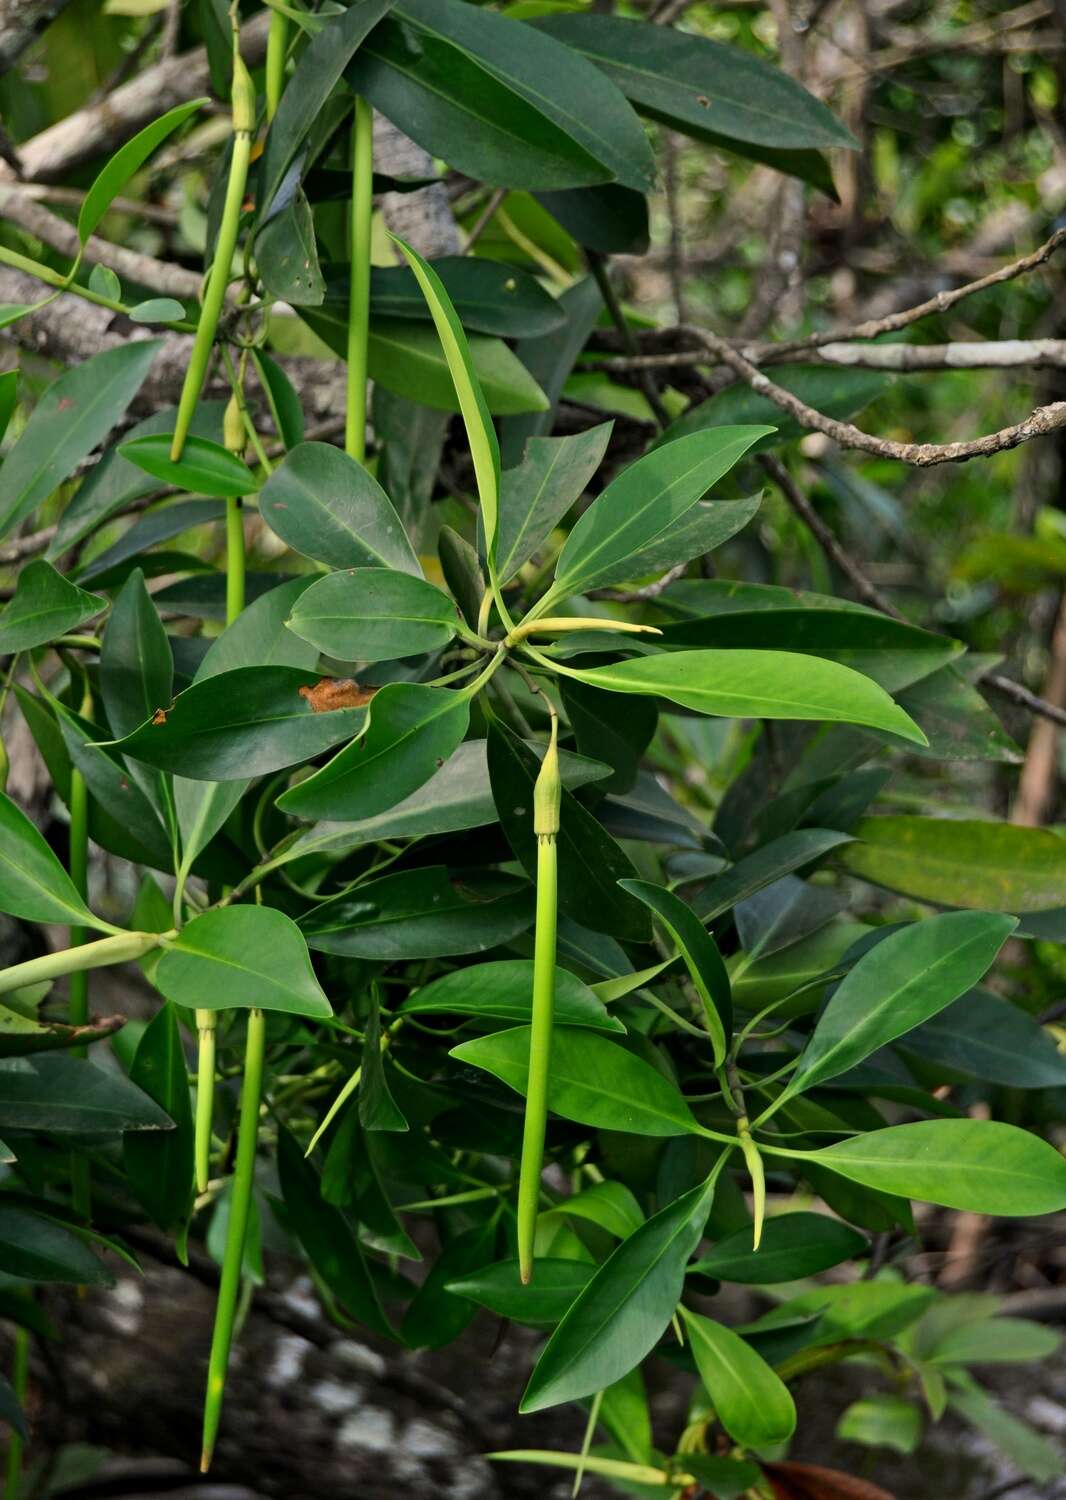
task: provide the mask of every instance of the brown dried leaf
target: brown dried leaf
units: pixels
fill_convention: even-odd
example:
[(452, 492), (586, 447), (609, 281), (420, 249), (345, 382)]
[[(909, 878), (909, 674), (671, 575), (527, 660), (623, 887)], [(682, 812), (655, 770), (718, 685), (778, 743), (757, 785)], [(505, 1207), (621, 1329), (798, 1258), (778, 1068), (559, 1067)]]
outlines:
[(312, 686), (301, 686), (298, 691), (300, 696), (306, 699), (314, 713), (330, 712), (339, 709), (365, 706), (375, 694), (376, 688), (363, 688), (352, 678), (337, 679), (324, 677)]
[(789, 1462), (764, 1464), (763, 1468), (772, 1485), (776, 1500), (896, 1500), (893, 1495), (879, 1486), (853, 1475), (815, 1465)]

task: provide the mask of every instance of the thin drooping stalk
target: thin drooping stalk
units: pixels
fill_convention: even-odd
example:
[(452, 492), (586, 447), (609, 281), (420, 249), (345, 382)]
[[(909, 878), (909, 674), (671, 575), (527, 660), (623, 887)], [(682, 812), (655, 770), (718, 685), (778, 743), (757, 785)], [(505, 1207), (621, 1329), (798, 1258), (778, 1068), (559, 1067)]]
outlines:
[(280, 11), (272, 10), (268, 34), (265, 73), (266, 118), (268, 125), (275, 116), (284, 86), (285, 68), (289, 27), (288, 18)]
[[(198, 1008), (196, 1015), (198, 1038), (197, 1084), (194, 1135), (195, 1186), (198, 1193), (204, 1194), (209, 1187), (213, 1097), (215, 1081), (217, 1011)], [(227, 497), (226, 503), (226, 623), (231, 625), (244, 609), (246, 566), (242, 497)], [(224, 415), (223, 434), (225, 447), (239, 457), (243, 457), (245, 432), (240, 401), (235, 393), (228, 404)]]
[[(76, 767), (72, 767), (70, 783), (69, 872), (73, 884), (84, 901), (88, 893), (88, 791), (83, 775)], [(74, 1212), (87, 1220), (91, 1215), (91, 1189), (88, 1159), (75, 1153), (71, 1160), (71, 1199)], [(78, 969), (70, 974), (68, 1010), (69, 1021), (72, 1026), (85, 1026), (89, 1018), (88, 969)], [(86, 944), (87, 930), (81, 926), (70, 926), (69, 942), (72, 949)], [(73, 1049), (84, 1058), (88, 1048)]]
[(235, 252), (247, 180), (255, 121), (256, 98), (254, 85), (237, 47), (235, 32), (233, 64), (232, 105), (233, 145), (223, 210), (212, 263), (208, 277), (192, 352), (180, 397), (171, 451), (172, 461), (180, 460), (191, 422), (204, 382)]
[(537, 886), (531, 1035), (518, 1196), (518, 1250), (521, 1282), (528, 1285), (533, 1275), (534, 1242), (540, 1194), (540, 1179), (543, 1162), (554, 1011), (557, 929), (557, 836), (560, 823), (561, 789), (557, 743), (557, 715), (552, 711), (551, 738), (534, 787), (534, 829), (537, 839)]
[(218, 1432), (242, 1275), (244, 1250), (253, 1192), (265, 1050), (265, 1016), (261, 1010), (249, 1010), (235, 1165), (221, 1279), (216, 1309), (204, 1410), (201, 1473), (209, 1469)]
[[(29, 1355), (29, 1331), (21, 1325), (14, 1329), (11, 1382), (12, 1391), (20, 1406), (24, 1403), (28, 1381)], [(23, 1440), (19, 1433), (11, 1429), (8, 1442), (4, 1490), (4, 1500), (20, 1500), (22, 1484)]]
[(373, 114), (371, 106), (363, 99), (356, 97), (352, 134), (352, 187), (350, 233), (351, 256), (347, 361), (345, 447), (347, 454), (361, 462), (365, 461), (367, 407), (369, 306), (373, 172)]

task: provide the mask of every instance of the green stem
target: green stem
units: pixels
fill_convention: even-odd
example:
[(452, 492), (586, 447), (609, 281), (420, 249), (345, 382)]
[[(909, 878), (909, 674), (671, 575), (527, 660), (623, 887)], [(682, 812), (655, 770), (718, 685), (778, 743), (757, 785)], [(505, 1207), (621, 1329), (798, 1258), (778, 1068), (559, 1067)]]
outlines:
[(271, 13), (268, 35), (265, 71), (266, 116), (268, 124), (272, 121), (277, 111), (284, 85), (289, 23), (286, 15), (276, 10)]
[(245, 543), (243, 519), (243, 501), (241, 497), (227, 497), (226, 502), (226, 609), (227, 623), (232, 623), (243, 610), (245, 599)]
[(0, 995), (11, 993), (20, 988), (82, 971), (116, 964), (140, 958), (159, 945), (164, 937), (175, 935), (140, 932), (117, 932), (114, 936), (55, 952), (0, 970)]
[[(86, 900), (88, 892), (88, 793), (84, 777), (76, 767), (71, 770), (70, 790), (69, 871), (72, 883), (82, 899)], [(76, 1153), (71, 1157), (71, 1202), (75, 1213), (87, 1221), (91, 1216), (91, 1189), (88, 1159)], [(68, 1015), (71, 1026), (85, 1026), (89, 1018), (89, 986), (87, 969), (77, 969), (70, 974)], [(86, 945), (87, 933), (85, 927), (72, 925), (68, 930), (71, 949)], [(87, 1055), (87, 1047), (71, 1049), (83, 1058)]]
[(216, 1068), (216, 1037), (217, 1015), (213, 1010), (197, 1009), (195, 1013), (198, 1031), (197, 1079), (194, 1147), (196, 1191), (200, 1194), (206, 1193), (210, 1180), (210, 1163), (213, 1102)]
[(350, 233), (351, 256), (349, 314), (347, 348), (347, 380), (345, 446), (346, 452), (361, 463), (365, 461), (367, 406), (369, 305), (373, 175), (372, 108), (363, 98), (356, 97), (352, 134), (352, 187)]
[(265, 1049), (265, 1016), (260, 1009), (249, 1010), (237, 1149), (226, 1241), (209, 1364), (207, 1389), (204, 1410), (201, 1473), (209, 1469), (218, 1432), (242, 1272), (245, 1242), (253, 1191)]
[[(14, 1330), (11, 1384), (13, 1393), (21, 1406), (24, 1402), (28, 1383), (29, 1355), (29, 1332), (25, 1327), (17, 1326)], [(23, 1458), (23, 1438), (12, 1428), (10, 1435), (7, 1453), (4, 1492), (4, 1500), (20, 1500)]]
[(234, 139), (223, 212), (191, 355), (180, 398), (170, 456), (174, 462), (180, 459), (191, 422), (204, 382), (235, 252), (249, 166), (255, 117), (255, 89), (234, 41), (232, 96)]
[[(44, 264), (5, 247), (0, 247), (0, 264), (5, 264), (31, 275), (60, 292), (67, 292), (95, 305), (102, 306), (116, 313), (128, 314), (133, 306), (97, 293), (90, 288), (75, 281)], [(175, 331), (195, 332), (195, 325), (183, 320), (169, 320), (158, 325)], [(36, 306), (43, 306), (55, 299), (50, 297)]]
[(550, 742), (534, 787), (534, 831), (537, 836), (537, 886), (532, 1009), (532, 1024), (518, 1196), (518, 1249), (521, 1282), (528, 1285), (533, 1275), (534, 1244), (540, 1194), (540, 1180), (543, 1163), (554, 1012), (558, 903), (557, 848), (561, 794), (557, 744), (557, 716), (552, 713)]

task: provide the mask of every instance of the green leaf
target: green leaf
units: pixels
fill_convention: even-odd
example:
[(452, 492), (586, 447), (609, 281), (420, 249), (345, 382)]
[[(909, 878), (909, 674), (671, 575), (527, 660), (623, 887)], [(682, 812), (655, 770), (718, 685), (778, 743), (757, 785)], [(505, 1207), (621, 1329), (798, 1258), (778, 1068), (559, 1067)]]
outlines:
[(218, 1010), (236, 1007), (272, 1010), (312, 1017), (329, 1017), (333, 1011), (314, 975), (304, 938), (298, 927), (281, 912), (267, 906), (233, 906), (207, 912), (188, 923), (175, 938), (168, 940), (155, 974), (156, 985), (167, 998), (185, 1007)]
[(122, 294), (122, 285), (118, 276), (111, 268), (98, 264), (91, 268), (88, 280), (89, 289), (100, 295), (116, 301), (121, 300)]
[(715, 550), (744, 528), (759, 511), (762, 495), (754, 495), (738, 500), (716, 500), (696, 503), (687, 512), (664, 529), (652, 542), (629, 559), (626, 566), (626, 576), (631, 579), (639, 579), (650, 574), (657, 573)]
[(793, 1399), (781, 1379), (753, 1348), (731, 1329), (682, 1306), (680, 1310), (700, 1376), (708, 1392), (717, 1417), (728, 1434), (743, 1447), (757, 1449), (786, 1442), (796, 1428), (796, 1413)]
[(623, 470), (573, 526), (557, 562), (555, 581), (546, 599), (551, 600), (630, 578), (633, 559), (659, 539), (664, 531), (681, 519), (769, 428), (743, 426), (699, 433), (652, 451)]
[(633, 1192), (621, 1182), (605, 1180), (568, 1196), (552, 1209), (541, 1212), (540, 1223), (547, 1223), (554, 1219), (579, 1218), (595, 1224), (618, 1239), (625, 1239), (644, 1223), (644, 1215)]
[(6, 1202), (0, 1195), (0, 1272), (28, 1281), (92, 1285), (109, 1285), (113, 1279), (107, 1270), (91, 1251), (80, 1236), (48, 1213), (48, 1206), (42, 1200), (40, 1213), (21, 1203)]
[(1018, 923), (1014, 917), (978, 912), (954, 912), (933, 916), (906, 926), (884, 938), (855, 964), (828, 1002), (778, 1103), (846, 1071), (868, 1056), (939, 1012), (978, 982)]
[(778, 879), (814, 863), (828, 852), (850, 841), (849, 835), (826, 829), (810, 828), (789, 832), (743, 858), (702, 888), (694, 904), (702, 920), (709, 922)]
[(587, 485), (602, 461), (613, 429), (613, 422), (606, 422), (574, 436), (529, 438), (520, 465), (504, 470), (501, 476), (498, 547), (499, 578), (502, 585), (515, 576), (584, 492)]
[(495, 876), (489, 891), (460, 889), (445, 866), (437, 866), (385, 876), (320, 906), (301, 921), (310, 946), (320, 951), (387, 962), (482, 952), (508, 942), (533, 925), (532, 893), (526, 883)]
[(857, 143), (848, 129), (818, 100), (790, 76), (743, 49), (724, 45), (695, 34), (609, 16), (589, 13), (550, 15), (539, 20), (537, 26), (592, 59), (644, 113), (684, 133), (719, 137), (724, 145), (737, 142), (795, 151), (801, 148), (856, 148)]
[(640, 775), (642, 759), (655, 733), (658, 722), (658, 712), (653, 702), (637, 695), (627, 696), (599, 693), (574, 680), (563, 678), (560, 683), (563, 702), (579, 752), (614, 768), (610, 778), (604, 782), (603, 791), (615, 794), (630, 792)]
[(115, 736), (126, 736), (152, 717), (157, 709), (167, 707), (172, 700), (173, 665), (171, 644), (139, 570), (135, 568), (115, 599), (104, 635), (100, 658), (100, 688), (110, 728)]
[(0, 863), (0, 911), (27, 921), (91, 926), (106, 931), (114, 930), (93, 916), (55, 855), (37, 828), (5, 793), (0, 792), (0, 843), (4, 851)]
[(536, 199), (578, 244), (606, 255), (618, 254), (645, 255), (650, 245), (648, 201), (643, 194), (615, 183), (609, 183), (584, 188), (536, 193)]
[(594, 1394), (619, 1380), (645, 1358), (673, 1317), (682, 1291), (686, 1263), (700, 1241), (714, 1195), (714, 1180), (697, 1186), (653, 1216), (616, 1248), (572, 1305), (543, 1350), (525, 1391), (520, 1410), (527, 1413)]
[(836, 1427), (836, 1435), (840, 1440), (857, 1442), (872, 1447), (886, 1447), (903, 1454), (909, 1454), (917, 1447), (922, 1435), (922, 1418), (919, 1409), (904, 1397), (879, 1393), (851, 1404), (840, 1417)]
[(131, 321), (148, 324), (167, 323), (182, 320), (186, 314), (182, 304), (172, 297), (161, 297), (146, 300), (132, 307), (128, 314)]
[(698, 650), (639, 657), (592, 669), (566, 669), (590, 685), (612, 691), (650, 694), (668, 699), (696, 712), (726, 717), (847, 722), (883, 730), (907, 740), (924, 744), (924, 734), (882, 688), (852, 669), (824, 659), (791, 652), (736, 650)]
[[(468, 256), (443, 256), (434, 259), (433, 266), (465, 330), (508, 337), (538, 337), (553, 332), (565, 323), (565, 314), (555, 299), (534, 276), (510, 264)], [(407, 267), (372, 267), (370, 288), (371, 316), (425, 321), (432, 318), (413, 272)], [(330, 281), (330, 297), (343, 305), (342, 316), (347, 317), (348, 269)]]
[(412, 1348), (439, 1348), (456, 1340), (474, 1319), (475, 1311), (469, 1301), (448, 1290), (451, 1281), (481, 1266), (494, 1251), (496, 1238), (496, 1219), (489, 1220), (463, 1231), (448, 1241), (409, 1305), (401, 1329), (403, 1339)]
[(175, 130), (209, 101), (205, 96), (176, 106), (145, 127), (123, 145), (108, 161), (95, 178), (80, 207), (77, 224), (79, 240), (83, 246), (100, 223), (114, 199), (164, 140)]
[(620, 886), (644, 903), (658, 918), (679, 950), (700, 999), (705, 1026), (714, 1048), (715, 1066), (722, 1066), (732, 1037), (733, 1013), (730, 980), (716, 943), (694, 912), (682, 899), (666, 888), (642, 880), (622, 880)]
[(1010, 1460), (1012, 1464), (1042, 1485), (1062, 1475), (1063, 1463), (1059, 1449), (1031, 1427), (1008, 1411), (984, 1391), (972, 1378), (960, 1376), (954, 1381), (948, 1405), (993, 1442)]
[(396, 1336), (382, 1309), (359, 1242), (342, 1213), (322, 1199), (318, 1176), (291, 1135), (285, 1129), (279, 1130), (277, 1163), (280, 1183), (291, 1228), (301, 1243), (316, 1274), (350, 1314), (372, 1331), (394, 1340)]
[[(754, 445), (754, 452), (770, 450), (800, 437), (809, 430), (807, 426), (746, 385), (737, 383), (707, 400), (693, 406), (667, 428), (657, 443), (663, 444), (697, 431), (733, 424), (770, 423), (776, 429)], [(839, 420), (847, 420), (891, 388), (895, 378), (882, 372), (817, 366), (789, 365), (774, 369), (774, 382), (820, 412)]]
[(121, 444), (118, 450), (121, 457), (141, 468), (162, 484), (218, 498), (241, 497), (255, 492), (258, 487), (255, 477), (244, 462), (222, 446), (202, 438), (191, 436), (186, 439), (181, 459), (176, 462), (170, 458), (171, 433), (139, 437)]
[(1013, 1126), (993, 1121), (964, 1119), (920, 1121), (865, 1133), (802, 1156), (853, 1181), (884, 1192), (970, 1212), (1009, 1217), (1052, 1213), (1066, 1207), (1066, 1161), (1058, 1151), (1036, 1136)]
[(134, 1194), (160, 1228), (170, 1230), (186, 1221), (190, 1210), (193, 1184), (193, 1124), (189, 1091), (188, 1068), (174, 1005), (167, 1001), (149, 1023), (141, 1037), (130, 1071), (130, 1079), (164, 1110), (176, 1126), (173, 1130), (156, 1134), (127, 1134), (123, 1140), (124, 1166)]
[(327, 816), (344, 820), (359, 820), (387, 810), (429, 781), (462, 741), (469, 725), (469, 699), (465, 694), (421, 684), (390, 683), (378, 691), (371, 702), (369, 725), (361, 739), (354, 740), (323, 767), (278, 798), (278, 808), (294, 816), (311, 819)]
[(14, 596), (0, 613), (0, 655), (12, 654), (44, 644), (71, 630), (107, 607), (107, 600), (98, 595), (86, 592), (67, 580), (42, 558), (25, 564), (18, 576)]
[(0, 467), (0, 537), (7, 535), (61, 484), (107, 435), (134, 398), (161, 346), (158, 340), (128, 341), (81, 362), (54, 382), (41, 397), (20, 436)]
[(404, 121), (406, 132), (433, 154), (444, 157), (453, 168), (495, 186), (554, 189), (618, 180), (642, 193), (654, 182), (654, 162), (642, 127), (619, 91), (582, 57), (548, 36), (492, 11), (471, 12), (458, 0), (407, 0), (369, 39), (347, 72), (350, 85), (390, 118)]
[(677, 1456), (676, 1464), (689, 1472), (718, 1500), (738, 1500), (756, 1487), (762, 1478), (762, 1470), (752, 1462), (697, 1453), (686, 1453)]
[(517, 1260), (499, 1262), (448, 1282), (448, 1290), (486, 1308), (498, 1317), (535, 1327), (549, 1327), (559, 1322), (594, 1274), (595, 1266), (583, 1261), (545, 1257), (535, 1260), (532, 1282), (528, 1285), (521, 1284)]
[(1061, 1336), (1052, 1329), (1027, 1319), (997, 1316), (963, 1324), (949, 1330), (923, 1357), (934, 1364), (978, 1364), (1027, 1363), (1051, 1357), (1061, 1345)]
[(256, 265), (264, 286), (272, 298), (286, 302), (292, 306), (320, 306), (325, 298), (326, 285), (319, 261), (311, 206), (302, 188), (298, 185), (288, 202), (273, 212), (256, 237), (255, 244)]
[(408, 539), (388, 497), (365, 468), (334, 445), (310, 441), (293, 448), (268, 479), (259, 497), (260, 514), (282, 540), (296, 551), (337, 568), (388, 567), (419, 576), (421, 571)]
[(816, 1275), (841, 1263), (864, 1255), (868, 1247), (866, 1238), (844, 1223), (821, 1213), (798, 1212), (778, 1215), (767, 1219), (758, 1251), (753, 1251), (751, 1230), (748, 1226), (719, 1242), (710, 1253), (691, 1266), (690, 1270), (725, 1281), (753, 1285), (772, 1285)]
[(1048, 1032), (1018, 1006), (978, 987), (907, 1036), (905, 1050), (924, 1060), (983, 1081), (1019, 1089), (1056, 1088), (1066, 1086), (1066, 1060)]
[[(635, 1135), (672, 1136), (698, 1132), (700, 1128), (678, 1088), (649, 1063), (593, 1030), (557, 1026), (553, 1035), (548, 1097), (548, 1109), (564, 1118), (599, 1129), (620, 1131)], [(460, 1062), (486, 1070), (524, 1097), (527, 1088), (530, 1027), (522, 1026), (476, 1038), (452, 1048), (450, 1055)]]
[(855, 828), (856, 841), (837, 855), (849, 873), (903, 894), (942, 905), (1019, 912), (1039, 911), (1066, 905), (1066, 841), (1055, 832), (1002, 822), (909, 816), (878, 816), (863, 819)]
[(257, 211), (261, 218), (269, 214), (282, 183), (351, 58), (368, 34), (391, 8), (393, 0), (361, 0), (358, 4), (330, 16), (300, 56), (293, 74), (288, 80), (266, 138), (258, 176)]
[[(643, 941), (651, 932), (645, 907), (633, 897), (619, 890), (618, 881), (635, 876), (636, 870), (623, 850), (605, 831), (593, 815), (564, 788), (561, 801), (560, 830), (557, 838), (558, 884), (561, 909), (574, 920), (591, 929), (631, 941)], [(507, 728), (492, 722), (488, 735), (488, 763), (493, 799), (506, 838), (531, 878), (536, 875), (537, 851), (530, 812), (539, 763), (536, 754)]]
[[(475, 474), (490, 578), (494, 576), (499, 516), (500, 460), (499, 446), (486, 401), (475, 371), (465, 333), (445, 288), (433, 268), (414, 250), (401, 240), (396, 240), (413, 272), (433, 317), (434, 324), (445, 354), (463, 418)], [(485, 12), (474, 25), (479, 25), (489, 13)]]
[(356, 568), (334, 573), (318, 581), (300, 595), (288, 623), (289, 628), (328, 655), (342, 661), (374, 662), (392, 660), (442, 649), (456, 633), (457, 611), (454, 602), (438, 588), (411, 574), (385, 568)]
[[(369, 714), (365, 706), (328, 707), (330, 699), (314, 696), (320, 680), (314, 673), (287, 667), (255, 666), (209, 675), (179, 694), (161, 719), (158, 714), (113, 745), (119, 752), (189, 778), (211, 781), (243, 780), (304, 761), (363, 731)], [(341, 702), (354, 696), (351, 689), (340, 682)], [(328, 705), (316, 711), (316, 702)]]
[(252, 349), (252, 359), (269, 406), (274, 425), (287, 451), (303, 441), (304, 429), (304, 416), (301, 402), (289, 377), (278, 363), (263, 351)]
[(392, 1096), (385, 1075), (381, 1033), (380, 1002), (376, 989), (373, 989), (366, 1027), (359, 1086), (358, 1117), (364, 1131), (405, 1131), (410, 1127)]
[(26, 1058), (10, 1059), (0, 1063), (0, 1131), (6, 1128), (62, 1135), (76, 1135), (149, 1130), (172, 1130), (173, 1122), (144, 1092), (120, 1074), (99, 1067), (94, 1063), (57, 1052)]
[[(557, 333), (520, 341), (515, 352), (524, 369), (541, 390), (544, 405), (532, 414), (512, 417), (501, 424), (501, 447), (504, 460), (510, 465), (520, 462), (527, 440), (532, 436), (549, 433), (554, 423), (556, 410), (565, 382), (603, 309), (602, 297), (594, 277), (588, 275), (559, 295), (558, 302), (566, 317), (566, 325)], [(491, 394), (487, 392), (492, 410)]]
[(677, 1481), (667, 1470), (598, 1455), (550, 1450), (519, 1449), (485, 1454), (488, 1460), (551, 1466), (602, 1476), (613, 1481), (626, 1493), (643, 1493), (644, 1488), (661, 1487), (677, 1491)]
[[(100, 587), (111, 588), (121, 584), (131, 571), (124, 566), (129, 560), (146, 553), (159, 543), (181, 535), (191, 529), (216, 522), (225, 516), (225, 503), (212, 499), (205, 500), (191, 499), (162, 505), (151, 510), (127, 528), (112, 545), (94, 555), (86, 564), (78, 566), (78, 582), (98, 581)], [(144, 568), (156, 571), (160, 556), (166, 561), (167, 553), (154, 553), (144, 558)], [(190, 558), (190, 565), (195, 566), (199, 560)]]
[[(399, 1008), (403, 1014), (430, 1014), (465, 1015), (526, 1023), (531, 1019), (533, 966), (532, 960), (502, 960), (465, 967), (444, 975), (414, 991)], [(624, 1032), (624, 1026), (608, 1013), (603, 1005), (583, 982), (563, 967), (556, 970), (554, 1013), (557, 1024), (589, 1027), (605, 1031)]]
[[(174, 863), (171, 841), (160, 815), (163, 799), (158, 774), (144, 769), (143, 776), (135, 777), (121, 760), (96, 743), (100, 730), (58, 704), (55, 713), (61, 734), (72, 763), (82, 774), (94, 805), (107, 814), (117, 828), (131, 837), (140, 853), (132, 856), (139, 861), (169, 871)], [(131, 857), (132, 851), (122, 849), (123, 857)], [(95, 816), (89, 826), (95, 829)]]

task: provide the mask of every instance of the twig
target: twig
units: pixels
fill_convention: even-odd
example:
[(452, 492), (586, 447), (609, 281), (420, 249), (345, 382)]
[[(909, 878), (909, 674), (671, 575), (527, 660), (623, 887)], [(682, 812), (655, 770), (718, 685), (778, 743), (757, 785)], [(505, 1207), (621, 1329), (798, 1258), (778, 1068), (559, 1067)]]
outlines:
[[(962, 341), (929, 345), (895, 344), (869, 345), (844, 341), (831, 343), (810, 351), (781, 352), (778, 346), (768, 344), (745, 350), (758, 364), (804, 362), (907, 373), (915, 371), (1011, 368), (1066, 368), (1066, 340), (1049, 338), (990, 341)], [(614, 356), (597, 362), (597, 368), (613, 372), (684, 367), (712, 361), (705, 350), (629, 356)], [(735, 341), (730, 341), (733, 347), (743, 347)]]
[(617, 603), (636, 603), (654, 599), (660, 595), (683, 575), (688, 565), (688, 561), (675, 565), (659, 578), (653, 582), (636, 589), (625, 591), (606, 589), (592, 591), (589, 597), (607, 599)]
[(961, 462), (1011, 449), (1036, 437), (1045, 435), (1066, 425), (1066, 401), (1053, 403), (1037, 409), (1023, 422), (971, 441), (946, 444), (902, 443), (875, 437), (849, 423), (825, 416), (773, 382), (743, 355), (715, 334), (699, 330), (698, 335), (709, 349), (746, 381), (755, 392), (764, 396), (807, 428), (824, 433), (844, 448), (856, 449), (919, 467), (929, 467), (950, 462)]
[[(606, 307), (624, 344), (631, 353), (636, 353), (636, 345), (630, 328), (610, 278), (606, 258), (599, 252), (590, 249), (586, 252), (589, 265)], [(669, 424), (669, 415), (663, 405), (651, 374), (646, 372), (641, 379), (641, 388), (660, 428), (665, 429)]]
[(464, 253), (468, 253), (477, 242), (485, 230), (506, 196), (508, 190), (504, 188), (496, 188), (490, 195), (481, 213), (475, 222), (466, 238), (464, 249)]
[(58, 529), (54, 524), (40, 530), (15, 539), (0, 547), (0, 565), (12, 564), (45, 550)]

